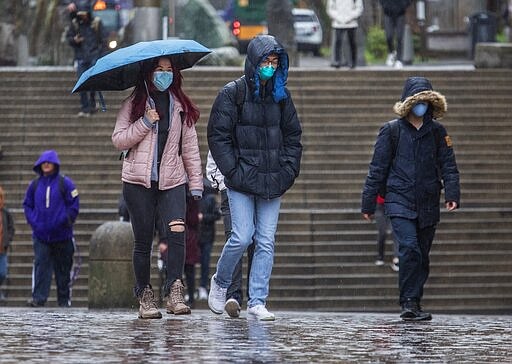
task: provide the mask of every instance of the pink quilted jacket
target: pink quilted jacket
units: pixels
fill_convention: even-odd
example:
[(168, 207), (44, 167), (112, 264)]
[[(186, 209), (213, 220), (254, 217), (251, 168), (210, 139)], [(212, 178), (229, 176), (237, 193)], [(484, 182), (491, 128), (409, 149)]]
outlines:
[[(190, 190), (203, 190), (202, 169), (197, 134), (194, 126), (188, 127), (186, 123), (182, 124), (180, 114), (182, 107), (179, 101), (175, 99), (175, 105), (172, 115), (172, 120), (168, 138), (161, 160), (159, 180), (159, 190), (166, 190), (188, 182)], [(118, 114), (115, 127), (112, 136), (112, 141), (115, 147), (120, 150), (130, 150), (123, 162), (122, 171), (122, 181), (142, 185), (150, 189), (151, 181), (151, 169), (153, 160), (155, 141), (158, 135), (144, 124), (143, 118), (130, 123), (131, 97), (124, 101)], [(182, 155), (178, 156), (179, 141), (183, 126)]]

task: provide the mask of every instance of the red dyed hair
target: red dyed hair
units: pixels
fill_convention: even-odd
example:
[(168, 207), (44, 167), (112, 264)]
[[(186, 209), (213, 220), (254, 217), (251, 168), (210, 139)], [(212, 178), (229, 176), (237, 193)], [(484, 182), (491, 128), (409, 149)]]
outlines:
[[(153, 85), (152, 78), (153, 73), (157, 66), (159, 58), (155, 58), (141, 63), (141, 70), (135, 87), (131, 95), (133, 97), (132, 101), (131, 120), (133, 122), (144, 115), (146, 102), (148, 96), (146, 88), (146, 84), (149, 91), (155, 91), (156, 87)], [(184, 110), (186, 124), (190, 127), (196, 123), (201, 113), (197, 107), (184, 92), (182, 89), (183, 78), (179, 69), (173, 68), (173, 81), (169, 89), (176, 99), (181, 103)]]

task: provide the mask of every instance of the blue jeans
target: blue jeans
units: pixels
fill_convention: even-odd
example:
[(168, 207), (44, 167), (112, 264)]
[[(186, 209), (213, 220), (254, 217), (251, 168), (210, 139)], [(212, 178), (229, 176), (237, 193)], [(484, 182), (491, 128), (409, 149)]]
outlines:
[(33, 242), (34, 256), (32, 298), (34, 302), (45, 304), (48, 298), (50, 290), (52, 277), (54, 272), (57, 289), (57, 299), (59, 306), (66, 306), (70, 304), (71, 294), (71, 289), (70, 285), (71, 277), (71, 271), (73, 263), (74, 244), (72, 239), (60, 242), (43, 243), (34, 237)]
[[(231, 285), (228, 288), (226, 297), (227, 299), (234, 298), (242, 307), (243, 301), (242, 278), (243, 268), (243, 258), (240, 258), (234, 269)], [(229, 206), (229, 202), (226, 189), (221, 191), (221, 211), (223, 219), (226, 241), (231, 237), (231, 215)], [(247, 253), (248, 262), (247, 269), (247, 295), (249, 290), (248, 288), (250, 272), (252, 260), (254, 253), (254, 242), (248, 246)]]
[(399, 279), (400, 305), (409, 300), (413, 300), (419, 303), (423, 295), (423, 288), (429, 275), (429, 266), (430, 264), (429, 255), (435, 233), (436, 227), (432, 226), (420, 229), (418, 226), (418, 221), (399, 217), (391, 217), (391, 221), (394, 233), (399, 245)]
[(269, 291), (269, 284), (274, 258), (274, 246), (280, 207), (281, 198), (267, 200), (262, 198), (228, 189), (228, 195), (232, 225), (232, 233), (225, 245), (217, 264), (216, 281), (221, 288), (228, 288), (231, 284), (233, 272), (236, 265), (242, 257), (246, 249), (254, 240), (255, 248), (249, 279), (249, 297), (248, 308), (261, 304), (265, 304)]

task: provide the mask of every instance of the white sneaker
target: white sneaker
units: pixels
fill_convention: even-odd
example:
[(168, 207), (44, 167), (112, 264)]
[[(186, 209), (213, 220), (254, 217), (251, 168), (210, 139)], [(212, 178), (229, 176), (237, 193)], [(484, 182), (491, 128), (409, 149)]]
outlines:
[(386, 63), (385, 61), (386, 66), (392, 67), (394, 65), (395, 61), (395, 54), (393, 53), (389, 53), (386, 59)]
[(207, 300), (208, 298), (208, 292), (205, 287), (199, 287), (198, 290), (198, 294), (197, 299), (200, 300)]
[(397, 60), (396, 60), (393, 66), (396, 69), (402, 69), (403, 67), (403, 65), (401, 61)]
[(227, 288), (221, 288), (215, 281), (215, 274), (211, 279), (210, 285), (210, 289), (208, 297), (208, 305), (211, 311), (216, 314), (222, 314), (226, 303), (226, 298)]
[(276, 320), (274, 314), (269, 312), (264, 305), (255, 305), (257, 306), (250, 307), (247, 309), (247, 313), (257, 319), (261, 321), (272, 321)]
[(231, 298), (226, 301), (225, 308), (225, 310), (231, 318), (239, 318), (241, 309), (240, 305), (236, 299), (232, 298)]
[(385, 264), (383, 260), (378, 259), (375, 261), (375, 265), (378, 266), (383, 266)]

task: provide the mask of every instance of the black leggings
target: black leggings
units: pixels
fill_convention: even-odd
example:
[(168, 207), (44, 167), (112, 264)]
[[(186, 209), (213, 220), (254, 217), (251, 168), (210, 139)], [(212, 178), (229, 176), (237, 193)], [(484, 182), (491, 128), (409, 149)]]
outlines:
[(136, 283), (134, 290), (135, 296), (140, 297), (145, 287), (150, 285), (151, 255), (156, 219), (161, 219), (160, 223), (167, 228), (163, 229), (166, 233), (165, 238), (168, 244), (167, 255), (167, 279), (165, 289), (166, 294), (171, 284), (177, 279), (181, 279), (183, 274), (185, 255), (185, 232), (170, 231), (169, 222), (178, 220), (185, 222), (186, 200), (185, 184), (168, 190), (159, 190), (157, 182), (152, 182), (151, 188), (124, 182), (123, 187), (123, 193), (130, 216), (134, 235), (133, 260), (133, 265)]

